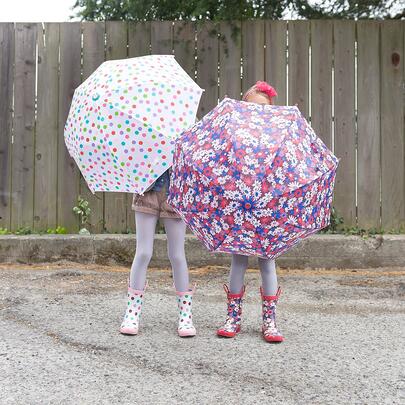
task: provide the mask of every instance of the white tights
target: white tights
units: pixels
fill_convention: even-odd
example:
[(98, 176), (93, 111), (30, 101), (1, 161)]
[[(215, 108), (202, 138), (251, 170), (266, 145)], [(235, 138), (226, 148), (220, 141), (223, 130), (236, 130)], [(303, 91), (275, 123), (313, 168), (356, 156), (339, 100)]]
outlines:
[[(155, 231), (158, 217), (152, 214), (135, 212), (136, 228), (136, 253), (132, 264), (130, 276), (130, 287), (137, 290), (143, 290), (146, 282), (146, 272), (153, 253), (153, 247)], [(171, 263), (176, 291), (181, 292), (188, 291), (189, 285), (189, 278), (184, 246), (186, 226), (183, 220), (175, 218), (164, 218), (163, 220), (167, 236), (168, 256)]]
[[(245, 272), (248, 266), (248, 257), (243, 255), (233, 254), (229, 281), (231, 294), (239, 294), (243, 288)], [(258, 261), (262, 279), (262, 284), (264, 295), (275, 295), (278, 287), (275, 263), (274, 259), (266, 259), (258, 258)]]

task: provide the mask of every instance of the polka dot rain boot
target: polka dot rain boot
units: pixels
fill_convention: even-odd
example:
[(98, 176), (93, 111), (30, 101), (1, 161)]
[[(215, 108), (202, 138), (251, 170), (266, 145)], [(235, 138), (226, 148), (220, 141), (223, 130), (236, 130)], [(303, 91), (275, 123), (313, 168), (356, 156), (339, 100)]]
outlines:
[(192, 302), (193, 296), (195, 292), (195, 287), (186, 292), (176, 292), (179, 313), (178, 332), (179, 337), (191, 337), (196, 335), (196, 330), (193, 325), (192, 316)]
[(262, 299), (262, 314), (263, 320), (262, 331), (264, 339), (268, 342), (283, 342), (284, 338), (278, 329), (276, 323), (276, 308), (279, 297), (281, 293), (280, 286), (278, 289), (276, 295), (272, 296), (268, 296), (264, 295), (262, 287), (261, 286), (260, 291)]
[(144, 295), (146, 288), (143, 290), (136, 290), (128, 287), (128, 291), (127, 298), (128, 296), (127, 304), (127, 308), (120, 329), (120, 333), (127, 335), (137, 335), (139, 327), (139, 322), (143, 304)]
[(233, 338), (236, 334), (240, 332), (241, 326), (242, 304), (243, 298), (245, 291), (245, 285), (239, 294), (232, 294), (229, 289), (227, 285), (224, 284), (224, 289), (227, 295), (227, 299), (228, 315), (225, 322), (223, 326), (217, 330), (217, 335), (222, 337)]

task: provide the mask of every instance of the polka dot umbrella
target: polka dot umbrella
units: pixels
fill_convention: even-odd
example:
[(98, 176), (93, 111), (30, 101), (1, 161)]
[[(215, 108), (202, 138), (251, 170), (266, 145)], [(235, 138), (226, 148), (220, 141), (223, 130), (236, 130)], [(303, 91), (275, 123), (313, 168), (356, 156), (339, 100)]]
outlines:
[(192, 80), (171, 55), (150, 55), (141, 57), (104, 62), (94, 73), (75, 90), (64, 132), (66, 146), (79, 167), (92, 193), (102, 191), (128, 192), (142, 194), (158, 177), (172, 165), (175, 138), (194, 123), (199, 102), (203, 90)]

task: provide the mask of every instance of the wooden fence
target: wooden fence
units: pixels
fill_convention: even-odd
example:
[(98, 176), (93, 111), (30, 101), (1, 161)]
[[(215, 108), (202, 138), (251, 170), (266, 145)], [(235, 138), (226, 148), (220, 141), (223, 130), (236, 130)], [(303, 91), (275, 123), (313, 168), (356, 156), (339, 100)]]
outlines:
[(404, 21), (278, 21), (257, 20), (231, 23), (157, 22), (128, 23), (122, 22), (22, 23), (0, 23), (0, 227), (16, 230), (21, 227), (42, 230), (60, 225), (77, 232), (78, 222), (71, 210), (80, 194), (90, 201), (92, 210), (91, 220), (93, 232), (125, 232), (134, 230), (134, 218), (130, 208), (131, 196), (119, 193), (91, 194), (64, 145), (63, 130), (74, 89), (105, 60), (152, 54), (173, 54), (186, 71), (206, 90), (201, 101), (199, 116), (207, 112), (225, 95), (236, 98), (257, 80), (266, 80), (275, 86), (279, 94), (277, 104), (298, 104), (319, 135), (341, 160), (337, 178), (334, 204), (347, 225), (356, 225), (368, 228), (381, 226), (386, 230), (405, 225), (404, 108)]

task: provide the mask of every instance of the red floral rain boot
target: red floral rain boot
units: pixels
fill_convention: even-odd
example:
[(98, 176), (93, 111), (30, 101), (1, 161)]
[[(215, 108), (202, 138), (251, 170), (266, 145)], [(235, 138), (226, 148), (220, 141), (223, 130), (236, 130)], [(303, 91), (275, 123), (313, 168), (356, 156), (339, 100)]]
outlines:
[(224, 284), (224, 289), (227, 295), (227, 300), (228, 314), (225, 322), (223, 326), (216, 331), (218, 336), (231, 338), (240, 332), (241, 327), (241, 323), (242, 307), (243, 296), (245, 292), (245, 285), (239, 294), (232, 294), (226, 284)]
[(282, 335), (278, 329), (276, 323), (276, 308), (278, 299), (281, 293), (280, 286), (278, 289), (276, 295), (272, 296), (264, 296), (262, 287), (261, 286), (260, 291), (262, 299), (262, 314), (263, 320), (262, 331), (264, 339), (268, 342), (282, 342), (284, 339)]

